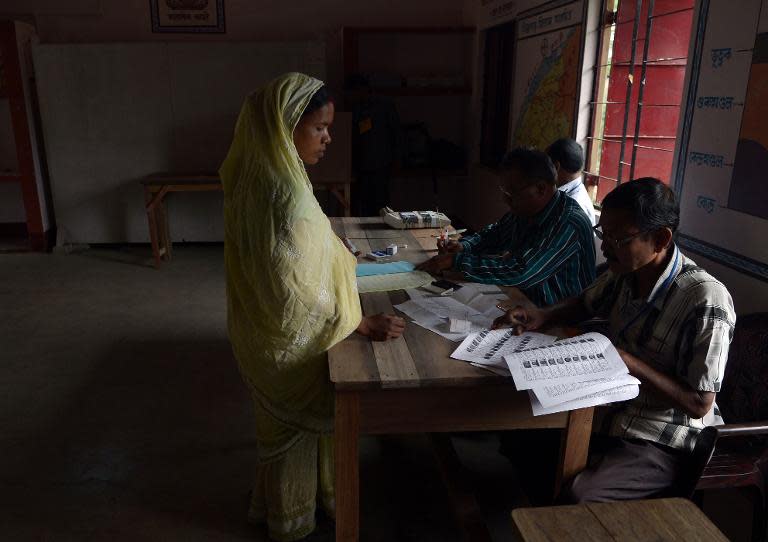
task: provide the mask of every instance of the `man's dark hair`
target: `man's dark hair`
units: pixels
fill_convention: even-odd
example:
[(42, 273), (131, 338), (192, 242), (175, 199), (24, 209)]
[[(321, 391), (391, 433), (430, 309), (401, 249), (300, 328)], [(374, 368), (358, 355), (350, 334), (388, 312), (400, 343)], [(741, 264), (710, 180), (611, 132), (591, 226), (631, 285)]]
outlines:
[(500, 169), (503, 174), (512, 171), (520, 173), (524, 178), (530, 181), (536, 180), (555, 185), (557, 178), (556, 170), (551, 160), (544, 152), (531, 148), (518, 147), (506, 153), (500, 164)]
[(660, 180), (652, 177), (645, 177), (621, 184), (607, 195), (602, 201), (602, 209), (624, 210), (629, 212), (635, 225), (642, 231), (648, 232), (667, 227), (674, 233), (679, 225), (679, 206), (673, 191)]
[(548, 148), (546, 152), (553, 162), (558, 162), (561, 168), (570, 173), (576, 173), (582, 170), (584, 163), (584, 155), (582, 147), (574, 140), (569, 138), (561, 138), (551, 144)]
[(333, 102), (333, 99), (326, 86), (322, 86), (312, 96), (302, 114), (302, 117), (307, 115), (319, 109), (328, 103)]

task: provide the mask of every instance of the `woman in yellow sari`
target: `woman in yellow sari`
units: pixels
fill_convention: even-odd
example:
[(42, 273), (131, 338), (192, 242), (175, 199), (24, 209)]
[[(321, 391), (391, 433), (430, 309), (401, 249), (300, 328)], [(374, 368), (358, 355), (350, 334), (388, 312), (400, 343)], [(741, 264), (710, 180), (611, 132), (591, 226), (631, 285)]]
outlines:
[(315, 504), (319, 501), (328, 515), (334, 517), (332, 426), (333, 422), (333, 396), (328, 374), (326, 351), (355, 330), (376, 340), (399, 337), (405, 325), (402, 319), (388, 315), (362, 317), (355, 276), (356, 259), (337, 238), (314, 196), (304, 165), (318, 163), (331, 139), (329, 130), (335, 109), (321, 81), (302, 74), (294, 73), (279, 77), (247, 97), (239, 115), (231, 148), (220, 170), (225, 196), (224, 204), (229, 336), (242, 374), (255, 399), (258, 464), (249, 513), (251, 521), (266, 522), (270, 537), (279, 541), (298, 540), (315, 530)]

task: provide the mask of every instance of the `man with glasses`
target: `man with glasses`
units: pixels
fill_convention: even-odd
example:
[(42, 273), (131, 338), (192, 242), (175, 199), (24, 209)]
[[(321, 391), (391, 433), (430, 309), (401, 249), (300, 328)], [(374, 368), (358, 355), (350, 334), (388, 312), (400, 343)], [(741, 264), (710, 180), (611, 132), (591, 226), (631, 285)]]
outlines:
[(458, 241), (438, 242), (438, 254), (417, 268), (435, 274), (448, 270), (460, 272), (468, 281), (518, 287), (531, 301), (539, 306), (549, 305), (581, 292), (595, 278), (595, 250), (590, 221), (575, 201), (557, 190), (555, 167), (545, 153), (533, 149), (519, 148), (508, 152), (500, 165), (502, 180), (500, 192), (510, 210), (497, 222), (486, 227), (478, 233)]
[(620, 185), (604, 198), (599, 224), (594, 228), (610, 268), (581, 294), (554, 306), (540, 309), (514, 308), (498, 319), (494, 326), (512, 325), (518, 333), (557, 323), (577, 322), (596, 317), (607, 319), (610, 337), (632, 374), (642, 381), (639, 397), (618, 406), (606, 419), (608, 436), (593, 440), (590, 466), (563, 491), (562, 500), (569, 502), (592, 502), (645, 498), (663, 495), (674, 483), (694, 446), (698, 432), (706, 426), (722, 423), (714, 397), (720, 389), (736, 318), (731, 297), (723, 285), (679, 251), (672, 238), (679, 224), (679, 207), (671, 190), (656, 178), (643, 178)]

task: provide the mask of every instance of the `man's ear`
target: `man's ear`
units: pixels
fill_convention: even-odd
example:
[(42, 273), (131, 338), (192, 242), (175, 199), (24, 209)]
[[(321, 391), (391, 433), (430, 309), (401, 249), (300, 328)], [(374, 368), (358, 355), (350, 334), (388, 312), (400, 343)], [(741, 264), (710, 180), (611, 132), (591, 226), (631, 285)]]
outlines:
[(654, 233), (654, 242), (655, 250), (659, 252), (670, 246), (673, 237), (673, 233), (671, 229), (667, 227), (659, 229)]

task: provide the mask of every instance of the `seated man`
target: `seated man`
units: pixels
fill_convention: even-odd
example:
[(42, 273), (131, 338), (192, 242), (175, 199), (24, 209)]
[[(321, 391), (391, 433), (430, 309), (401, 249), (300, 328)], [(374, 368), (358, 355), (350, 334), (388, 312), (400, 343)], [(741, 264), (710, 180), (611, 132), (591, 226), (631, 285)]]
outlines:
[(519, 148), (508, 153), (500, 163), (503, 182), (499, 187), (510, 210), (497, 222), (486, 227), (478, 233), (458, 241), (438, 242), (439, 254), (417, 268), (435, 274), (448, 270), (458, 271), (469, 281), (518, 287), (530, 300), (539, 306), (552, 304), (581, 292), (595, 278), (595, 250), (591, 224), (577, 203), (557, 190), (555, 169), (550, 159), (541, 151)]
[(576, 200), (587, 215), (593, 226), (596, 222), (594, 206), (582, 180), (582, 170), (584, 163), (584, 156), (582, 148), (577, 142), (569, 138), (561, 138), (550, 145), (546, 152), (552, 161), (557, 172), (557, 183), (560, 191)]
[(571, 502), (590, 502), (644, 498), (662, 495), (673, 484), (695, 443), (698, 432), (706, 426), (722, 423), (715, 401), (715, 395), (720, 389), (736, 318), (731, 297), (723, 285), (681, 253), (672, 239), (679, 222), (679, 208), (673, 192), (656, 178), (642, 178), (621, 185), (604, 198), (600, 223), (595, 229), (610, 268), (581, 294), (554, 306), (541, 309), (514, 308), (498, 319), (495, 325), (511, 324), (517, 331), (534, 330), (548, 324), (580, 321), (596, 316), (608, 319), (609, 335), (631, 373), (642, 381), (639, 397), (622, 404), (607, 419), (609, 436), (599, 442), (604, 453), (592, 456), (591, 466), (577, 476), (564, 491), (562, 499)]

